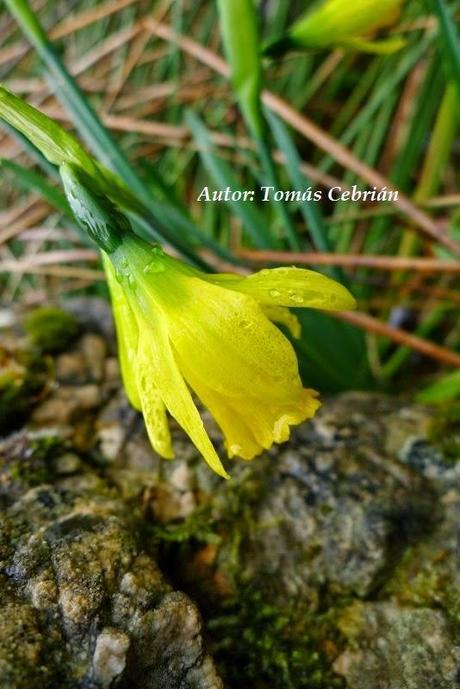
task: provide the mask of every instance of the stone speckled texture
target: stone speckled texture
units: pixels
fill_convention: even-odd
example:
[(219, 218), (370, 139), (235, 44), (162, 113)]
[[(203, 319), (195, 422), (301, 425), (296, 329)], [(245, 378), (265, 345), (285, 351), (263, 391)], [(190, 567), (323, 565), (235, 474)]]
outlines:
[[(350, 393), (328, 400), (314, 421), (296, 430), (290, 442), (251, 463), (232, 462), (230, 483), (213, 475), (178, 428), (173, 428), (177, 460), (167, 463), (150, 450), (141, 418), (129, 406), (120, 385), (107, 306), (102, 301), (77, 301), (69, 304), (82, 328), (72, 347), (45, 357), (32, 404), (20, 406), (28, 425), (5, 434), (0, 446), (0, 689), (287, 689), (457, 689), (460, 685), (460, 423), (406, 400), (364, 393)], [(15, 347), (24, 349), (20, 323), (6, 336), (7, 362), (15, 361)], [(207, 414), (204, 421), (218, 446), (221, 438)], [(21, 355), (14, 371), (27, 369), (28, 358)]]
[(0, 497), (2, 507), (0, 565), (2, 576), (0, 607), (0, 688), (9, 689), (29, 687), (134, 688), (221, 689), (222, 684), (202, 644), (200, 613), (190, 599), (167, 583), (154, 560), (146, 551), (142, 539), (142, 525), (138, 516), (97, 472), (81, 463), (72, 462), (57, 442), (51, 450), (46, 437), (24, 431), (3, 442), (1, 448), (2, 463)]

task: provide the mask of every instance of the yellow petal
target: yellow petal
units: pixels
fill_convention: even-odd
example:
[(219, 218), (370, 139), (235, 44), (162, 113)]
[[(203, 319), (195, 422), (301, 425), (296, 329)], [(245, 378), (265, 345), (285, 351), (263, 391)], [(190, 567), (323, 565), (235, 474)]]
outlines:
[(293, 267), (282, 267), (273, 269), (266, 269), (244, 278), (237, 276), (209, 276), (209, 280), (216, 284), (221, 284), (230, 289), (239, 291), (252, 296), (261, 304), (301, 308), (312, 308), (326, 310), (349, 310), (356, 307), (355, 299), (343, 285), (317, 272)]
[(171, 439), (165, 407), (159, 391), (153, 381), (152, 371), (154, 367), (154, 363), (152, 359), (152, 341), (156, 334), (144, 323), (139, 338), (139, 345), (137, 361), (137, 385), (142, 405), (142, 409), (149, 437), (153, 447), (161, 456), (167, 459), (173, 459), (174, 453), (171, 444)]
[(406, 45), (406, 41), (404, 39), (396, 38), (391, 38), (383, 40), (372, 41), (354, 37), (341, 40), (341, 46), (348, 50), (356, 51), (373, 54), (391, 54), (400, 50)]
[(299, 339), (301, 335), (301, 325), (298, 319), (288, 308), (270, 305), (261, 305), (261, 309), (268, 319), (275, 323), (285, 326), (290, 332), (292, 337), (296, 339)]
[(315, 392), (297, 387), (293, 387), (283, 404), (270, 403), (270, 400), (246, 397), (230, 398), (211, 389), (205, 380), (185, 361), (181, 360), (181, 367), (187, 380), (201, 400), (210, 411), (223, 433), (229, 457), (237, 456), (246, 460), (251, 460), (265, 449), (266, 451), (276, 442), (280, 443), (288, 440), (290, 435), (290, 426), (299, 424), (305, 420), (313, 417), (320, 405)]
[(202, 402), (209, 410), (224, 435), (227, 452), (230, 458), (237, 456), (243, 459), (250, 460), (259, 454), (265, 448), (256, 439), (251, 428), (242, 415), (229, 404), (227, 399), (207, 386), (203, 378), (198, 375), (185, 363), (181, 361), (181, 367), (187, 380)]
[(182, 307), (180, 301), (175, 305), (173, 314), (168, 315), (170, 336), (177, 359), (187, 381), (210, 410), (226, 436), (227, 445), (232, 453), (250, 459), (263, 448), (270, 448), (274, 441), (281, 442), (289, 438), (289, 427), (313, 416), (319, 405), (313, 392), (302, 388), (296, 356), (291, 344), (267, 318), (252, 298), (208, 283), (196, 278), (187, 278), (182, 294)]
[(177, 365), (170, 345), (167, 324), (163, 318), (153, 312), (150, 315), (149, 322), (139, 323), (141, 338), (147, 338), (138, 351), (143, 351), (146, 346), (150, 347), (151, 352), (149, 356), (152, 381), (167, 409), (186, 432), (211, 468), (222, 477), (229, 478), (206, 432), (201, 418)]
[[(271, 323), (254, 300), (249, 296), (215, 286), (200, 279), (186, 277), (174, 308), (164, 305), (171, 341), (181, 360), (186, 361), (196, 370), (212, 389), (228, 397), (259, 396), (265, 400), (284, 400), (294, 385), (300, 387), (297, 358), (291, 344), (278, 328)], [(166, 298), (171, 299), (170, 292)]]
[(123, 290), (117, 279), (114, 267), (106, 254), (102, 252), (103, 264), (106, 274), (110, 292), (117, 335), (119, 358), (122, 377), (125, 389), (129, 400), (133, 407), (140, 411), (142, 406), (136, 382), (136, 362), (139, 336), (137, 322)]

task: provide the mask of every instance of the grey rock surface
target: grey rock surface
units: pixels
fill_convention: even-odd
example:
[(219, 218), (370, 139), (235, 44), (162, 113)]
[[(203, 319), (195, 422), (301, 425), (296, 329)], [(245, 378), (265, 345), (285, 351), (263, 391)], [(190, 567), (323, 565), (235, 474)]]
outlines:
[(153, 558), (146, 550), (140, 517), (96, 471), (63, 450), (58, 439), (23, 430), (1, 443), (0, 504), (0, 688), (5, 689), (71, 688), (92, 689), (115, 687), (130, 689), (221, 689), (222, 684), (203, 643), (199, 611), (190, 599), (167, 583)]
[(460, 636), (441, 611), (427, 608), (413, 609), (401, 608), (392, 603), (369, 603), (356, 605), (347, 611), (348, 616), (353, 619), (351, 623), (351, 633), (352, 645), (336, 660), (335, 669), (347, 677), (349, 687), (356, 689), (388, 689), (431, 687), (440, 689), (458, 686), (460, 661)]

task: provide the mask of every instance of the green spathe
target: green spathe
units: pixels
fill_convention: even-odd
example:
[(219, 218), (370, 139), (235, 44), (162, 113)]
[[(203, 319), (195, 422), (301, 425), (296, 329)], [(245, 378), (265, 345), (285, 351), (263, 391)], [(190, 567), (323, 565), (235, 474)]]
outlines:
[(67, 199), (77, 222), (88, 235), (98, 246), (102, 250), (109, 254), (113, 253), (121, 243), (123, 234), (132, 232), (130, 224), (126, 217), (118, 211), (112, 202), (102, 193), (97, 188), (97, 184), (80, 168), (67, 163), (60, 166), (60, 173)]

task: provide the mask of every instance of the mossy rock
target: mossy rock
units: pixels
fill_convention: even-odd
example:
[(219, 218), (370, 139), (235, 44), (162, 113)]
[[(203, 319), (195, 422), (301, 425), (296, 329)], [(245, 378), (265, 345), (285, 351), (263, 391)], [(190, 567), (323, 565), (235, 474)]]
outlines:
[(25, 420), (33, 407), (41, 397), (46, 388), (46, 384), (49, 379), (49, 369), (48, 362), (40, 356), (25, 351), (9, 352), (0, 349), (0, 436), (19, 427)]
[(43, 307), (33, 311), (26, 317), (24, 325), (27, 333), (34, 346), (38, 348), (41, 352), (53, 354), (63, 351), (76, 339), (80, 331), (80, 326), (76, 318), (66, 311), (57, 307)]

